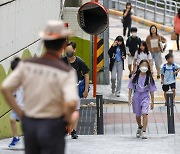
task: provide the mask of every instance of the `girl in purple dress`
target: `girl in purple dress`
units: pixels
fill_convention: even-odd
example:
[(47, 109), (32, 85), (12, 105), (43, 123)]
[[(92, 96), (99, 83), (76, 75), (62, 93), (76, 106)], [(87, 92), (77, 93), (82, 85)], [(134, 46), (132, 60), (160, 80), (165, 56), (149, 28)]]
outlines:
[[(155, 84), (151, 71), (150, 66), (147, 60), (142, 60), (139, 65), (135, 74), (131, 79), (128, 86), (129, 90), (129, 105), (133, 104), (132, 105), (133, 107), (133, 111), (136, 115), (136, 119), (138, 126), (137, 132), (135, 136), (139, 138), (142, 137), (142, 139), (147, 139), (146, 132), (148, 117), (148, 112), (150, 104), (150, 99), (151, 101), (151, 109), (155, 108), (154, 107), (154, 91), (156, 91), (157, 90)], [(141, 122), (141, 115), (143, 118), (143, 122)], [(133, 93), (133, 98), (132, 96)], [(151, 100), (150, 98), (151, 95)]]

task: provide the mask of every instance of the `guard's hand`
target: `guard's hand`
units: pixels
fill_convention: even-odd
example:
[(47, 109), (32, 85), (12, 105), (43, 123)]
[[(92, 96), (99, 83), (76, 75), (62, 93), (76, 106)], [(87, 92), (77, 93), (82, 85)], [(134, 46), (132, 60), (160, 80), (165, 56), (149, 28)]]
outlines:
[(86, 89), (83, 93), (83, 98), (87, 98), (88, 95), (88, 91)]
[(154, 108), (154, 103), (151, 103), (151, 110), (155, 109)]
[(126, 54), (130, 57), (131, 57), (131, 53), (129, 52)]
[(21, 121), (22, 121), (25, 115), (23, 110), (20, 110), (20, 112), (16, 114), (19, 116), (19, 117)]

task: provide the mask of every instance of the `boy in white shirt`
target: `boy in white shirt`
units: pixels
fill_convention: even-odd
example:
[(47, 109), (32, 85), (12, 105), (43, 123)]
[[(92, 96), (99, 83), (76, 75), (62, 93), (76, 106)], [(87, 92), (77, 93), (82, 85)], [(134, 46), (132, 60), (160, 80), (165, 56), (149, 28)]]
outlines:
[[(19, 139), (18, 134), (16, 122), (19, 122), (20, 120), (20, 119), (16, 113), (12, 110), (10, 116), (10, 120), (13, 136), (13, 138), (11, 142), (8, 147), (11, 148), (15, 147), (20, 141), (20, 137)], [(14, 95), (16, 99), (17, 104), (21, 107), (22, 110), (24, 105), (23, 100), (23, 88), (21, 87), (19, 88), (18, 88), (14, 94)], [(20, 58), (15, 58), (11, 63), (11, 69), (14, 70), (17, 66), (20, 61)]]

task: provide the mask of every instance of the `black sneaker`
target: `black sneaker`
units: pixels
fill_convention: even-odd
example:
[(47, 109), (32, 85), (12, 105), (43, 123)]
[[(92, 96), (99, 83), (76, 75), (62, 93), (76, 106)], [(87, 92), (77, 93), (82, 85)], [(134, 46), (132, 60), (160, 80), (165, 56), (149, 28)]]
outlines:
[(78, 136), (76, 131), (74, 129), (71, 133), (71, 138), (74, 139), (78, 139)]

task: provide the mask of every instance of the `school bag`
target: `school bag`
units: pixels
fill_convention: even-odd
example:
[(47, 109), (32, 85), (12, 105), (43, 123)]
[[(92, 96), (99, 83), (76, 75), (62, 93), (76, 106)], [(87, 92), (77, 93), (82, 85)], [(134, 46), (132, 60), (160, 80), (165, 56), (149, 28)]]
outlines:
[[(82, 98), (83, 98), (83, 94), (85, 90), (85, 80), (83, 79), (78, 82), (78, 87), (79, 97)], [(88, 93), (90, 90), (90, 86), (88, 86)]]
[[(172, 69), (167, 69), (167, 64), (165, 64), (163, 65), (163, 69), (164, 75), (166, 71), (173, 70), (173, 74), (176, 70), (176, 67), (174, 63), (172, 65)], [(177, 74), (175, 75), (174, 73), (174, 80), (176, 78)]]

